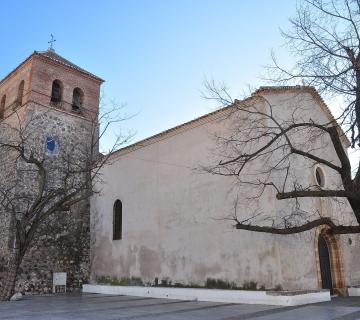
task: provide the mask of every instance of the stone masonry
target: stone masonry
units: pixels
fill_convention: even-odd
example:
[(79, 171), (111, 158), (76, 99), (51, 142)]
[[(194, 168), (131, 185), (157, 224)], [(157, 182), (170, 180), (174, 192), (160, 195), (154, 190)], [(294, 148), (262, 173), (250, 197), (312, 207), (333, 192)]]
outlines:
[[(99, 93), (102, 80), (75, 65), (58, 55), (52, 49), (44, 52), (34, 52), (22, 63), (0, 82), (0, 99), (5, 96), (4, 118), (0, 120), (1, 142), (17, 140), (19, 127), (26, 137), (26, 149), (43, 158), (48, 172), (48, 188), (54, 188), (61, 182), (64, 166), (69, 164), (81, 166), (90, 156), (90, 148), (98, 119)], [(68, 289), (72, 290), (80, 287), (82, 282), (87, 280), (89, 272), (90, 220), (90, 205), (87, 199), (66, 210), (56, 214), (42, 224), (30, 249), (25, 256), (21, 265), (16, 287), (19, 291), (31, 293), (47, 293), (52, 289), (52, 272), (68, 272)], [(17, 159), (15, 152), (6, 152), (2, 149), (0, 153), (0, 188), (13, 185), (12, 194), (19, 199), (32, 196), (37, 187), (37, 175), (27, 164)], [(10, 230), (14, 218), (11, 212), (0, 212), (0, 286), (7, 267), (7, 257), (15, 245)], [(81, 110), (73, 110), (73, 94), (76, 87), (83, 93)], [(56, 102), (52, 101), (52, 87), (55, 80), (61, 83), (61, 101)], [(53, 154), (47, 154), (47, 143), (48, 139), (56, 141), (56, 147)], [(23, 80), (24, 88), (19, 98), (19, 85)], [(25, 204), (25, 201), (18, 201), (19, 212)], [(79, 176), (75, 179), (83, 180), (84, 176)]]

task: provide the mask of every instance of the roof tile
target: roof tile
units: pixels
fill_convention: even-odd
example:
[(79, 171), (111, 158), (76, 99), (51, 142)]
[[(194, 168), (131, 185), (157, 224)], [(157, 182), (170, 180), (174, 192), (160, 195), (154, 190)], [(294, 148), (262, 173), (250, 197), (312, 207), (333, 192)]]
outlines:
[(100, 78), (82, 68), (81, 68), (58, 54), (52, 49), (49, 49), (45, 51), (34, 51), (35, 54), (38, 54), (44, 57), (61, 64), (81, 72), (97, 79), (101, 81), (105, 81)]

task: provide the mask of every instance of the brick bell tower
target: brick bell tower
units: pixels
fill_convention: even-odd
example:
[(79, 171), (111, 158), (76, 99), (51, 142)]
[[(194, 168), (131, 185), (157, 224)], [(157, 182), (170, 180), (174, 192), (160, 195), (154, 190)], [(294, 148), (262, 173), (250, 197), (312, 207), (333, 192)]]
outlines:
[[(97, 132), (98, 115), (100, 88), (103, 80), (67, 60), (50, 48), (46, 51), (35, 51), (4, 78), (0, 82), (0, 136), (11, 140), (14, 130), (25, 130), (30, 151), (40, 155), (44, 154), (45, 162), (52, 166), (50, 177), (46, 187), (50, 188), (58, 183), (57, 175), (64, 163), (64, 154), (71, 154), (71, 161), (76, 164), (86, 160), (79, 150), (85, 150), (84, 146), (89, 144), (89, 138)], [(42, 293), (52, 291), (52, 272), (68, 272), (68, 290), (80, 287), (82, 282), (87, 280), (89, 271), (90, 221), (90, 201), (88, 199), (74, 205), (62, 214), (46, 222), (46, 226), (51, 228), (39, 236), (22, 261), (16, 284), (16, 291)], [(13, 193), (19, 195), (30, 194), (35, 185), (35, 178), (27, 166), (17, 161), (14, 152), (0, 150), (0, 185), (14, 185)], [(6, 270), (7, 255), (17, 246), (10, 231), (17, 213), (13, 214), (2, 208), (0, 214), (0, 285)], [(25, 206), (24, 201), (17, 206)]]

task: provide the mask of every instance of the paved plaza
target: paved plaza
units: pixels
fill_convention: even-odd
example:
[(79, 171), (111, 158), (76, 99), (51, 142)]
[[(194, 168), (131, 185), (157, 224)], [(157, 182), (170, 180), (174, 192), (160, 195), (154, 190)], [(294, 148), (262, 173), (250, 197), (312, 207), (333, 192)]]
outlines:
[(360, 319), (360, 297), (346, 298), (335, 298), (330, 302), (294, 307), (280, 307), (274, 306), (219, 303), (173, 300), (113, 295), (86, 294), (47, 296), (28, 296), (17, 302), (0, 302), (0, 320), (16, 319), (27, 320), (61, 320), (65, 319), (80, 320), (106, 320), (129, 319), (160, 320), (164, 319), (175, 320), (185, 319), (190, 320), (236, 320), (255, 319), (268, 320), (305, 319), (330, 320), (334, 319), (349, 320)]

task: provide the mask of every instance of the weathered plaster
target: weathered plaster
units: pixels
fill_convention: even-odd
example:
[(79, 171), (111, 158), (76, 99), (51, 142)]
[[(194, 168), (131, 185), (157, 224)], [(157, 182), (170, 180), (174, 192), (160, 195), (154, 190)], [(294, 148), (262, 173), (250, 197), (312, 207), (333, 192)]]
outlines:
[[(231, 128), (231, 116), (221, 121), (220, 112), (207, 121), (203, 116), (198, 124), (194, 121), (190, 123), (188, 128), (184, 125), (149, 139), (115, 153), (111, 164), (102, 169), (103, 183), (96, 187), (102, 192), (91, 199), (92, 219), (101, 222), (93, 225), (92, 234), (95, 240), (92, 249), (93, 262), (92, 269), (92, 279), (103, 275), (117, 278), (128, 277), (140, 277), (146, 282), (154, 282), (155, 278), (168, 279), (174, 282), (203, 284), (207, 278), (221, 279), (241, 285), (248, 281), (254, 281), (269, 288), (279, 285), (286, 289), (318, 289), (318, 280), (314, 242), (315, 231), (293, 236), (278, 236), (233, 230), (231, 221), (223, 219), (233, 214), (233, 200), (237, 193), (242, 201), (249, 190), (236, 188), (234, 181), (229, 178), (201, 173), (194, 169), (213, 161), (214, 133), (225, 132)], [(311, 93), (287, 90), (265, 96), (274, 107), (274, 111), (279, 118), (284, 119), (291, 116), (295, 110), (301, 110), (301, 117), (310, 117), (315, 121), (328, 121), (329, 117)], [(339, 217), (345, 221), (352, 221), (347, 204), (335, 208), (333, 203), (326, 200), (309, 199), (302, 202), (303, 208), (317, 208), (321, 214)], [(271, 217), (286, 214), (288, 202), (276, 200), (273, 192), (268, 191), (255, 204)], [(123, 202), (123, 240), (112, 241), (112, 223), (113, 205), (116, 198)], [(299, 182), (314, 183), (313, 170), (300, 158), (294, 158), (293, 171)], [(355, 274), (355, 261), (360, 260), (353, 255), (350, 259), (348, 248), (344, 248), (344, 255), (347, 285), (350, 278), (349, 273)], [(324, 153), (336, 163), (336, 155), (327, 140), (322, 138), (313, 145), (322, 147), (315, 154)], [(326, 178), (329, 185), (339, 183), (339, 177), (325, 168)], [(243, 208), (244, 216), (255, 207)]]

